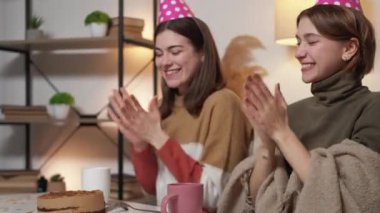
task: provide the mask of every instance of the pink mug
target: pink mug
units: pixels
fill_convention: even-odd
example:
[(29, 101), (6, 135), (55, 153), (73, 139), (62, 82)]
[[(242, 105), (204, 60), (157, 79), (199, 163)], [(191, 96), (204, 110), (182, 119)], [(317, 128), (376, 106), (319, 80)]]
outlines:
[(168, 184), (167, 189), (167, 195), (163, 199), (161, 203), (161, 212), (164, 213), (202, 213), (203, 195), (203, 184), (197, 183), (174, 183), (172, 184)]

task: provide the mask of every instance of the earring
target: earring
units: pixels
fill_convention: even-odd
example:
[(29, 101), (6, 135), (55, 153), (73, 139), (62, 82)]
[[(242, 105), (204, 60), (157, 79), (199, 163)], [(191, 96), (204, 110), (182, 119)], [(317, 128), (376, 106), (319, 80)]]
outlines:
[(349, 60), (349, 56), (343, 55), (342, 58), (343, 61), (348, 61)]

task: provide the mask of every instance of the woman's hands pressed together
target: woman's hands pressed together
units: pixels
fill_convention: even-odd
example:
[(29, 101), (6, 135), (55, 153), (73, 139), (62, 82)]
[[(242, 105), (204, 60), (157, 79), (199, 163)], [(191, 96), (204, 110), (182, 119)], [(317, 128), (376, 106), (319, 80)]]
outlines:
[(158, 101), (155, 96), (150, 102), (148, 111), (144, 110), (136, 98), (128, 93), (124, 88), (119, 90), (114, 90), (112, 95), (110, 98), (110, 106), (108, 109), (108, 114), (113, 121), (115, 121), (123, 135), (127, 139), (132, 143), (135, 150), (138, 151), (142, 151), (150, 144), (159, 150), (165, 143), (169, 137), (161, 128), (161, 119), (158, 107)]
[(278, 147), (282, 154), (290, 164), (302, 181), (303, 181), (307, 178), (310, 159), (310, 154), (302, 143), (291, 129), (288, 123), (287, 105), (280, 90), (279, 84), (277, 84), (273, 95), (258, 75), (248, 76), (244, 87), (245, 93), (245, 97), (243, 105), (243, 109), (247, 117), (250, 121), (254, 128), (256, 133), (261, 137), (264, 145), (263, 150), (269, 151), (269, 157), (273, 152), (273, 146)]
[[(256, 75), (252, 75), (248, 77), (244, 86), (245, 96), (243, 104), (243, 110), (249, 120), (256, 130), (262, 134), (264, 134), (274, 140), (275, 140), (277, 135), (288, 128), (287, 105), (280, 90), (279, 84), (276, 85), (275, 91), (273, 96), (267, 87), (262, 80), (260, 76)], [(264, 137), (264, 135), (259, 136)]]

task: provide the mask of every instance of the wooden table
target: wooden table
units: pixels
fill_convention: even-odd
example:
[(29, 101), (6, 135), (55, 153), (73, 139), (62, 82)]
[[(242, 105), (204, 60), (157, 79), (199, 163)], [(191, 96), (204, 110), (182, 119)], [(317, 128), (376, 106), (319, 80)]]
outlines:
[[(37, 213), (37, 197), (42, 193), (22, 193), (20, 194), (0, 194), (0, 213)], [(150, 212), (154, 213), (155, 212), (160, 212), (159, 207), (142, 203), (126, 201), (111, 200), (110, 203), (111, 203), (108, 213), (121, 213), (125, 212), (127, 213)], [(127, 207), (127, 210), (122, 207)]]

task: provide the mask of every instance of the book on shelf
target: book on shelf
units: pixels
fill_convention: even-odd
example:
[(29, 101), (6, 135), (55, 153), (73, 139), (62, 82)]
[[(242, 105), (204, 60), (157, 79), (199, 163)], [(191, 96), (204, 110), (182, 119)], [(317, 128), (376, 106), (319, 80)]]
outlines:
[[(124, 24), (123, 29), (124, 35), (129, 36), (131, 36), (141, 38), (142, 36), (142, 32), (144, 28), (144, 19), (135, 18), (129, 17), (124, 17)], [(119, 19), (117, 18), (112, 18), (110, 31), (108, 35), (113, 36), (117, 35), (118, 31)]]
[[(123, 22), (124, 20), (124, 26), (131, 26), (135, 27), (144, 28), (145, 23), (144, 19), (137, 18), (133, 17), (124, 17)], [(117, 17), (111, 19), (111, 25), (114, 26), (118, 26), (119, 22), (119, 18)]]
[[(136, 32), (124, 31), (124, 36), (127, 36), (137, 38), (142, 38), (142, 33), (140, 32)], [(116, 36), (117, 34), (117, 29), (115, 29), (111, 28), (110, 31), (109, 35), (112, 37)]]
[(14, 177), (27, 176), (38, 176), (40, 172), (38, 171), (40, 170), (0, 170), (0, 178), (9, 179), (16, 178)]
[(124, 26), (124, 30), (125, 32), (138, 33), (142, 33), (143, 28), (131, 26)]
[(48, 116), (46, 106), (38, 106), (40, 105), (32, 106), (10, 105), (0, 105), (1, 111), (5, 118), (25, 118), (36, 117), (47, 118)]
[(18, 112), (27, 112), (31, 111), (36, 112), (46, 112), (46, 106), (40, 105), (31, 106), (17, 105), (0, 105), (2, 112), (11, 112), (9, 111)]
[(37, 181), (39, 177), (39, 171), (37, 170), (0, 170), (0, 193), (19, 193), (36, 192), (37, 186)]
[(17, 119), (21, 120), (26, 119), (37, 119), (35, 120), (45, 119), (49, 118), (49, 115), (47, 114), (35, 115), (25, 114), (27, 115), (19, 114), (4, 114), (4, 118), (7, 119)]
[[(142, 30), (133, 29), (132, 27), (132, 29), (125, 27), (124, 28), (124, 35), (126, 36), (130, 36), (140, 38), (142, 38)], [(110, 30), (109, 35), (112, 36), (116, 36), (118, 31), (119, 30), (115, 27), (111, 27)]]
[(24, 115), (28, 116), (26, 115), (35, 116), (40, 116), (47, 115), (47, 112), (39, 111), (7, 111), (3, 113), (6, 115), (10, 115), (10, 116), (14, 115), (15, 116), (20, 115)]

